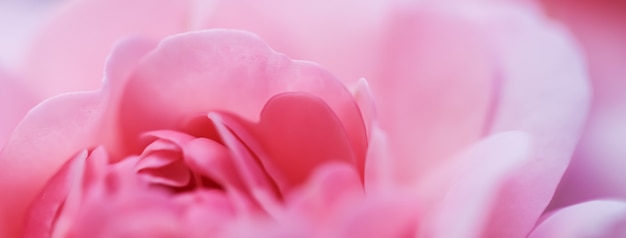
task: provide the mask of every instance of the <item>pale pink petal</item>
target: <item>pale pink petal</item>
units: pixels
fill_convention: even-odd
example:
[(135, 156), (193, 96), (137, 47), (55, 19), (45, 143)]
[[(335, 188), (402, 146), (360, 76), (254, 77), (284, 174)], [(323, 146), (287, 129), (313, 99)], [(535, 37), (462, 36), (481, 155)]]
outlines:
[(37, 88), (38, 97), (44, 98), (65, 92), (97, 89), (103, 77), (102, 72), (106, 57), (113, 46), (120, 38), (130, 35), (135, 35), (153, 38), (157, 40), (168, 35), (184, 31), (186, 27), (189, 4), (186, 0), (84, 0), (80, 1), (72, 1), (64, 8), (44, 27), (30, 48), (30, 52), (22, 66), (23, 76), (33, 88)]
[(429, 189), (425, 187), (418, 191), (421, 197), (431, 197), (420, 204), (431, 210), (427, 212), (427, 219), (423, 222), (426, 227), (424, 233), (425, 237), (482, 237), (483, 227), (487, 224), (491, 209), (496, 205), (499, 192), (504, 187), (512, 172), (520, 168), (531, 156), (530, 140), (527, 134), (520, 132), (505, 132), (490, 137), (479, 142), (461, 155), (454, 159), (447, 171), (442, 169), (436, 176), (442, 176), (446, 178)]
[(72, 94), (54, 98), (41, 104), (30, 113), (26, 117), (17, 128), (0, 155), (0, 188), (4, 193), (15, 194), (11, 196), (3, 196), (0, 205), (0, 224), (7, 224), (12, 228), (9, 234), (1, 234), (0, 236), (13, 237), (20, 229), (25, 210), (36, 194), (56, 171), (79, 150), (95, 146), (101, 142), (99, 136), (104, 128), (102, 129), (104, 114), (107, 104), (100, 93), (90, 93)]
[[(127, 38), (119, 41), (112, 50), (104, 66), (104, 79), (101, 87), (101, 91), (106, 91), (106, 101), (113, 106), (107, 109), (106, 115), (107, 126), (113, 128), (119, 128), (119, 106), (121, 102), (121, 98), (128, 79), (137, 65), (143, 57), (156, 47), (157, 43), (151, 40), (143, 38)], [(124, 140), (120, 138), (124, 135), (117, 130), (109, 130), (103, 136), (107, 147), (113, 158), (121, 159), (123, 155), (137, 148), (130, 148), (124, 144)], [(138, 138), (132, 137), (136, 140)]]
[(363, 170), (363, 175), (364, 187), (368, 192), (376, 190), (383, 190), (394, 187), (394, 174), (395, 170), (394, 165), (400, 165), (393, 162), (394, 157), (389, 148), (389, 140), (386, 133), (380, 127), (378, 120), (378, 115), (374, 99), (370, 87), (365, 79), (360, 79), (353, 91), (355, 99), (359, 105), (367, 129), (368, 137), (368, 146), (365, 164)]
[(626, 148), (623, 143), (626, 139), (626, 86), (626, 14), (626, 2), (617, 0), (570, 1), (550, 0), (545, 2), (550, 14), (567, 25), (575, 35), (585, 51), (592, 81), (593, 97), (593, 102), (587, 127), (577, 152), (557, 191), (551, 207), (556, 208), (592, 199), (605, 198), (626, 198)]
[(295, 59), (309, 60), (321, 64), (345, 83), (349, 84), (357, 81), (362, 77), (368, 78), (374, 75), (374, 71), (379, 63), (380, 35), (384, 19), (390, 6), (389, 2), (377, 0), (328, 0), (306, 1), (272, 0), (268, 1), (240, 0), (217, 0), (204, 11), (205, 15), (200, 20), (199, 27), (206, 28), (222, 28), (246, 30), (257, 34), (267, 42), (273, 48)]
[(564, 237), (573, 238), (596, 237), (626, 237), (626, 204), (622, 201), (607, 201), (597, 200), (574, 205), (560, 209), (551, 214), (546, 214), (543, 219), (529, 236), (529, 238), (545, 238)]
[(206, 20), (208, 27), (221, 27), (247, 30), (260, 35), (272, 47), (293, 57), (318, 62), (349, 85), (364, 76), (372, 86), (372, 93), (379, 103), (381, 127), (389, 133), (391, 149), (398, 152), (398, 167), (394, 177), (406, 182), (419, 176), (459, 149), (480, 137), (484, 127), (494, 90), (495, 73), (484, 42), (479, 34), (461, 20), (431, 12), (427, 4), (402, 4), (397, 2), (373, 1), (274, 1), (270, 4), (244, 0), (232, 1), (216, 1)]
[[(218, 111), (236, 115), (248, 121), (257, 121), (263, 107), (272, 96), (282, 92), (299, 91), (309, 93), (324, 100), (338, 117), (346, 131), (350, 144), (358, 159), (363, 161), (367, 142), (365, 129), (358, 106), (347, 89), (327, 72), (310, 63), (294, 61), (274, 52), (258, 38), (248, 33), (224, 30), (209, 30), (178, 35), (168, 38), (152, 53), (144, 59), (129, 82), (124, 98), (121, 114), (122, 123), (127, 136), (131, 138), (141, 133), (154, 129), (174, 129), (192, 117), (214, 111)], [(126, 143), (133, 147), (133, 141), (127, 139)]]
[(581, 53), (562, 28), (551, 23), (533, 8), (526, 8), (522, 5), (490, 3), (486, 4), (467, 5), (462, 8), (447, 8), (481, 28), (491, 43), (503, 78), (499, 101), (493, 122), (488, 130), (489, 133), (511, 130), (521, 130), (530, 133), (536, 153), (521, 169), (517, 170), (501, 191), (490, 219), (486, 226), (485, 237), (523, 237), (528, 233), (549, 202), (562, 175), (569, 162), (575, 145), (579, 138), (589, 105), (589, 91), (586, 72)]
[(367, 131), (367, 136), (369, 139), (372, 133), (372, 128), (377, 122), (378, 116), (376, 110), (375, 100), (372, 94), (371, 89), (366, 79), (362, 78), (352, 87), (352, 93), (358, 105)]
[[(335, 213), (344, 207), (353, 205), (354, 202), (364, 198), (363, 188), (359, 174), (354, 167), (343, 163), (331, 162), (318, 166), (310, 175), (307, 181), (299, 187), (288, 193), (285, 199), (285, 205), (289, 213), (293, 216), (302, 216), (309, 220), (312, 226), (319, 225), (328, 225), (329, 219), (336, 215)], [(285, 219), (291, 219), (288, 215)]]
[[(32, 110), (17, 127), (0, 154), (0, 189), (4, 193), (15, 194), (11, 196), (2, 196), (0, 206), (0, 224), (6, 225), (0, 237), (14, 237), (21, 231), (26, 210), (35, 197), (37, 193), (65, 162), (80, 150), (90, 148), (103, 143), (110, 143), (107, 135), (116, 134), (109, 117), (115, 109), (111, 104), (117, 101), (116, 94), (110, 89), (116, 85), (123, 85), (124, 78), (117, 78), (107, 77), (109, 84), (105, 84), (100, 91), (67, 94), (49, 99)], [(114, 51), (108, 62), (106, 74), (117, 75), (123, 74), (134, 65), (133, 60), (137, 62), (141, 54), (126, 54), (123, 50), (138, 42), (131, 44), (122, 43), (119, 51)], [(123, 65), (115, 64), (119, 61), (124, 61), (130, 63)]]
[(370, 238), (387, 237), (412, 238), (419, 234), (420, 224), (418, 209), (419, 205), (417, 205), (411, 200), (401, 194), (388, 193), (390, 194), (369, 194), (367, 199), (362, 200), (358, 200), (350, 205), (350, 209), (343, 214), (339, 215), (339, 220), (331, 224), (328, 233), (332, 235), (321, 235), (317, 237), (357, 237)]
[(390, 149), (394, 154), (394, 178), (402, 182), (409, 182), (421, 179), (427, 172), (440, 165), (460, 150), (481, 137), (486, 123), (489, 117), (489, 112), (497, 87), (497, 77), (486, 41), (472, 25), (452, 14), (443, 14), (426, 4), (408, 4), (399, 4), (391, 11), (384, 31), (380, 33), (383, 37), (378, 71), (376, 75), (367, 78), (377, 103), (380, 126), (388, 135)]
[(2, 32), (2, 36), (0, 39), (0, 64), (14, 70), (23, 59), (25, 50), (42, 25), (46, 21), (48, 16), (62, 0), (34, 1), (8, 0), (0, 1), (0, 32)]
[(0, 70), (0, 151), (13, 131), (15, 127), (31, 108), (36, 105), (36, 97), (34, 97), (32, 92), (28, 89), (20, 82), (11, 77)]
[(380, 129), (378, 125), (374, 124), (370, 128), (370, 133), (368, 147), (367, 157), (364, 169), (364, 184), (366, 191), (383, 191), (386, 189), (393, 188), (395, 184), (393, 179), (394, 165), (399, 165), (393, 162), (393, 154), (389, 149), (389, 140), (383, 130)]

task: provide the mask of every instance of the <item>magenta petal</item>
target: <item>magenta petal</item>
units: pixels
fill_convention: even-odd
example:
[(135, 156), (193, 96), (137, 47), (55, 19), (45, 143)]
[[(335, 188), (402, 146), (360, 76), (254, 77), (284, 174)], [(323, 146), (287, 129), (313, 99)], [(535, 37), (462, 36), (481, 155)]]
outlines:
[(578, 204), (560, 209), (551, 214), (544, 215), (543, 219), (529, 236), (529, 238), (543, 238), (564, 237), (573, 238), (596, 237), (626, 237), (626, 204), (622, 201), (607, 201), (597, 200)]

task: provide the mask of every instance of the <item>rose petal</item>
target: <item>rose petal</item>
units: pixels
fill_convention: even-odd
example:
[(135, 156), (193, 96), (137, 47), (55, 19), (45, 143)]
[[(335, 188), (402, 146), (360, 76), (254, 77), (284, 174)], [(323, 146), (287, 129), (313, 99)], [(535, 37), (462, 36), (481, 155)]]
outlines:
[[(423, 190), (419, 191), (422, 197), (432, 197), (423, 205), (428, 207), (434, 202), (431, 214), (425, 224), (429, 229), (425, 231), (426, 237), (480, 237), (484, 227), (490, 217), (490, 211), (495, 204), (500, 191), (513, 171), (518, 169), (531, 158), (530, 149), (530, 141), (528, 135), (521, 132), (506, 132), (494, 135), (478, 143), (456, 159), (449, 171), (442, 171), (436, 176), (447, 176), (447, 181), (443, 180), (430, 190)], [(450, 229), (451, 225), (455, 229)]]
[[(318, 166), (303, 185), (295, 189), (288, 194), (285, 200), (285, 205), (292, 216), (303, 216), (312, 223), (311, 225), (322, 225), (332, 218), (338, 210), (345, 206), (349, 206), (356, 201), (364, 198), (363, 188), (360, 177), (355, 168), (344, 163), (330, 162), (325, 164)], [(291, 219), (288, 215), (285, 219)]]
[(155, 168), (149, 168), (138, 171), (138, 173), (144, 176), (150, 183), (160, 184), (173, 187), (184, 187), (190, 183), (191, 179), (191, 174), (187, 166), (181, 161), (177, 161), (161, 167)]
[(499, 104), (489, 133), (512, 130), (521, 130), (529, 133), (533, 141), (533, 146), (538, 152), (524, 167), (519, 169), (500, 193), (496, 207), (485, 232), (484, 237), (525, 237), (549, 202), (561, 177), (569, 162), (575, 145), (580, 135), (589, 104), (589, 90), (586, 71), (580, 51), (564, 31), (557, 26), (551, 24), (537, 12), (519, 5), (504, 3), (494, 4), (471, 7), (448, 9), (460, 9), (459, 14), (483, 29), (496, 53), (496, 59), (502, 70), (503, 80)]
[(383, 22), (390, 5), (387, 1), (371, 0), (347, 0), (335, 1), (331, 0), (303, 1), (274, 0), (261, 2), (246, 0), (221, 0), (214, 3), (209, 11), (205, 9), (200, 26), (204, 28), (222, 28), (246, 30), (257, 34), (267, 42), (273, 48), (288, 55), (292, 58), (309, 60), (321, 64), (327, 69), (348, 85), (364, 77), (370, 79), (379, 62), (378, 51), (380, 47), (379, 35), (383, 26)]
[(66, 233), (60, 233), (58, 237), (95, 237), (99, 238), (110, 237), (153, 237), (157, 238), (178, 237), (187, 237), (186, 232), (193, 232), (181, 229), (180, 208), (171, 203), (169, 198), (161, 194), (135, 188), (135, 190), (127, 191), (113, 195), (95, 197), (84, 204), (80, 212), (75, 218)]
[(366, 79), (361, 78), (356, 84), (352, 91), (354, 97), (359, 107), (367, 132), (367, 136), (370, 141), (371, 132), (372, 128), (377, 122), (378, 115), (376, 109), (375, 101), (373, 97), (371, 89)]
[(588, 237), (624, 237), (626, 234), (626, 203), (619, 201), (605, 201), (597, 200), (578, 204), (555, 211), (553, 214), (544, 215), (543, 221), (538, 225), (530, 235), (529, 238), (540, 238), (563, 237), (579, 238)]
[(15, 127), (31, 108), (35, 105), (36, 101), (31, 92), (18, 81), (15, 80), (0, 70), (0, 146), (0, 150), (7, 141)]
[(82, 151), (62, 167), (48, 182), (46, 186), (30, 208), (27, 216), (25, 220), (26, 227), (23, 234), (24, 237), (49, 237), (52, 233), (54, 227), (53, 223), (58, 217), (69, 192), (72, 187), (74, 181), (79, 178), (82, 171), (83, 162), (88, 156), (87, 151)]
[[(274, 195), (276, 191), (270, 179), (265, 172), (260, 166), (247, 148), (229, 128), (225, 123), (224, 117), (216, 113), (209, 113), (209, 117), (213, 122), (225, 145), (230, 152), (230, 156), (233, 160), (237, 173), (241, 176), (246, 187), (242, 192), (246, 194), (251, 193), (252, 196), (258, 195), (254, 192), (259, 191), (265, 193)], [(229, 125), (233, 125), (232, 121)]]
[[(363, 160), (367, 143), (365, 129), (358, 106), (347, 89), (342, 84), (320, 68), (309, 63), (292, 61), (284, 56), (274, 52), (258, 38), (242, 32), (223, 30), (210, 30), (177, 35), (164, 40), (158, 49), (146, 58), (130, 80), (123, 101), (121, 117), (128, 138), (153, 129), (170, 129), (180, 127), (183, 122), (193, 116), (215, 111), (231, 113), (249, 121), (258, 121), (261, 110), (270, 97), (282, 92), (299, 91), (310, 93), (323, 99), (337, 115), (346, 131), (352, 148), (359, 160)], [(125, 142), (132, 146), (132, 139)]]
[[(218, 234), (231, 220), (236, 214), (230, 199), (226, 194), (221, 191), (209, 190), (210, 191), (201, 190), (188, 194), (183, 194), (174, 198), (176, 203), (178, 203), (185, 207), (184, 217), (182, 219), (186, 230), (193, 235), (188, 237), (205, 237), (211, 234)], [(214, 237), (222, 237), (220, 236), (211, 236)]]
[(367, 157), (364, 170), (364, 184), (366, 191), (383, 190), (389, 189), (394, 187), (393, 172), (394, 174), (394, 160), (395, 158), (389, 149), (389, 141), (383, 130), (379, 128), (379, 126), (374, 124), (370, 129), (370, 133)]
[(376, 98), (380, 127), (388, 134), (390, 150), (394, 153), (394, 178), (399, 181), (405, 183), (421, 179), (428, 172), (450, 158), (461, 149), (480, 138), (489, 115), (489, 110), (497, 88), (497, 77), (488, 46), (479, 31), (465, 21), (451, 14), (442, 14), (427, 4), (417, 6), (408, 3), (396, 5), (385, 25), (382, 52), (379, 63), (380, 67), (375, 76), (368, 77), (373, 93)]
[[(37, 193), (61, 166), (74, 154), (82, 149), (90, 148), (103, 143), (110, 144), (111, 134), (115, 134), (108, 117), (116, 109), (110, 104), (117, 101), (116, 95), (111, 87), (115, 85), (124, 85), (124, 78), (115, 78), (107, 77), (107, 82), (100, 91), (68, 94), (52, 98), (42, 103), (32, 110), (17, 127), (6, 145), (0, 153), (0, 189), (5, 193), (14, 194), (14, 197), (2, 196), (0, 204), (0, 223), (5, 226), (0, 237), (14, 237), (21, 231), (26, 210), (35, 197)], [(114, 75), (127, 71), (134, 66), (133, 61), (138, 61), (141, 55), (137, 51), (130, 54), (124, 53), (125, 49), (138, 44), (138, 42), (121, 43), (119, 49), (114, 51), (108, 60), (107, 71)], [(122, 66), (115, 63), (119, 61), (130, 62)]]
[(567, 25), (584, 49), (592, 80), (593, 102), (587, 128), (576, 153), (558, 188), (550, 207), (556, 208), (592, 199), (607, 198), (619, 198), (626, 199), (626, 159), (626, 148), (624, 142), (626, 135), (626, 96), (624, 92), (626, 88), (626, 18), (624, 14), (626, 7), (626, 2), (617, 0), (570, 1), (550, 0), (545, 2), (550, 14)]
[(260, 158), (270, 176), (272, 176), (281, 190), (285, 191), (303, 182), (310, 175), (313, 170), (324, 163), (331, 161), (340, 161), (353, 165), (361, 175), (363, 166), (358, 164), (346, 133), (339, 120), (326, 103), (319, 98), (303, 93), (282, 93), (271, 98), (262, 110), (259, 124), (253, 126), (254, 138), (258, 141), (263, 150), (265, 156)]
[(374, 93), (379, 101), (380, 119), (383, 130), (388, 131), (393, 151), (399, 151), (395, 177), (407, 183), (455, 151), (477, 139), (483, 131), (485, 117), (492, 94), (493, 71), (484, 44), (476, 32), (467, 29), (467, 23), (421, 10), (430, 8), (426, 4), (410, 5), (377, 1), (277, 1), (273, 4), (258, 3), (254, 1), (217, 1), (208, 17), (206, 26), (249, 30), (263, 37), (270, 45), (292, 57), (312, 60), (321, 64), (349, 84), (362, 77), (369, 79)]
[(198, 138), (187, 143), (183, 149), (184, 157), (190, 168), (195, 171), (214, 180), (226, 189), (228, 189), (232, 187), (240, 191), (244, 191), (245, 189), (243, 182), (235, 166), (235, 163), (231, 157), (231, 152), (223, 145), (211, 140), (204, 138)]
[(418, 216), (417, 206), (413, 201), (408, 199), (400, 194), (395, 194), (391, 193), (380, 196), (374, 196), (370, 194), (367, 199), (358, 201), (357, 205), (353, 203), (350, 209), (340, 216), (340, 221), (332, 223), (328, 232), (330, 235), (322, 235), (319, 237), (361, 237), (366, 238), (389, 237), (400, 237), (405, 238), (416, 237), (419, 231), (420, 223)]
[(38, 89), (38, 96), (45, 98), (65, 92), (98, 89), (102, 78), (102, 66), (110, 50), (120, 38), (129, 35), (138, 35), (158, 39), (171, 34), (184, 31), (186, 25), (189, 6), (188, 1), (170, 0), (160, 0), (156, 1), (146, 0), (86, 0), (84, 1), (73, 1), (49, 22), (32, 44), (30, 53), (27, 57), (23, 66), (24, 77), (32, 87)]

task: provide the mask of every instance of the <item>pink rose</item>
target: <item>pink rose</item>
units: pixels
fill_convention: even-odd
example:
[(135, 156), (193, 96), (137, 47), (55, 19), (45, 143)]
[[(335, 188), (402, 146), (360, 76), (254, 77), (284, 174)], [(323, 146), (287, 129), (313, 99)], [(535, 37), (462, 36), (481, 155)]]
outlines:
[[(327, 1), (258, 3), (250, 1), (218, 1), (206, 6), (200, 1), (88, 0), (74, 2), (45, 27), (15, 76), (33, 92), (32, 102), (69, 91), (42, 102), (21, 119), (31, 104), (23, 103), (11, 111), (2, 107), (13, 119), (0, 121), (9, 133), (0, 156), (0, 189), (4, 192), (0, 202), (0, 237), (26, 236), (43, 237), (127, 236), (134, 237), (192, 237), (196, 236), (251, 237), (265, 236), (362, 237), (541, 237), (553, 222), (547, 220), (533, 233), (568, 164), (586, 116), (589, 92), (585, 67), (577, 48), (565, 31), (532, 7), (510, 3), (403, 3), (379, 1)], [(291, 58), (315, 61), (322, 66), (291, 60), (271, 50), (264, 42)], [(178, 33), (209, 28), (241, 29), (258, 34), (218, 30)], [(130, 34), (153, 40), (127, 39), (113, 47), (114, 42)], [(27, 94), (1, 94), (12, 100)]]

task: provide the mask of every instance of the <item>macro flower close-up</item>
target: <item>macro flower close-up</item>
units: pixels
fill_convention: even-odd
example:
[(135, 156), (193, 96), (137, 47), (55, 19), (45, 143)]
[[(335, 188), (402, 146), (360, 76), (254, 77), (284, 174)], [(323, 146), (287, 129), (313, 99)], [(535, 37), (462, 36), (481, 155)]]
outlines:
[(626, 123), (626, 10), (626, 5), (617, 0), (583, 0), (572, 3), (562, 0), (460, 1), (314, 0), (6, 0), (0, 3), (0, 154), (0, 238), (139, 237), (284, 237), (513, 238), (626, 237)]

